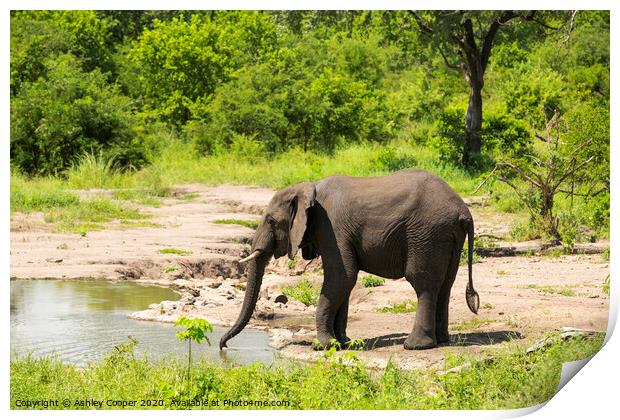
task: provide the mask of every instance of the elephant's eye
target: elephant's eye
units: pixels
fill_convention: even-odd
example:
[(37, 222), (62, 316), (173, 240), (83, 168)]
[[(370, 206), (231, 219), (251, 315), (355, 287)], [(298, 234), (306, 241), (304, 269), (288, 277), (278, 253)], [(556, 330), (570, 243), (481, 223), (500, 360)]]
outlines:
[(267, 215), (266, 218), (267, 224), (268, 222), (271, 226), (275, 226), (277, 222), (271, 215)]

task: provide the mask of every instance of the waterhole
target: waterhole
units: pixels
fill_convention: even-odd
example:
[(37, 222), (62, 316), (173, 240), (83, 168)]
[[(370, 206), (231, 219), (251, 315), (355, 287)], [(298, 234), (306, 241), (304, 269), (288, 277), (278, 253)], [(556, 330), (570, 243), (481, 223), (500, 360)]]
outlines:
[[(170, 289), (156, 286), (148, 286), (127, 282), (111, 282), (103, 280), (47, 280), (34, 279), (11, 281), (10, 299), (11, 351), (13, 355), (24, 356), (30, 354), (35, 357), (53, 356), (81, 367), (100, 360), (112, 352), (117, 344), (129, 341), (128, 335), (138, 340), (135, 350), (136, 356), (145, 356), (155, 361), (163, 357), (183, 357), (187, 352), (187, 343), (180, 342), (174, 334), (181, 329), (171, 324), (128, 319), (127, 314), (145, 309), (152, 303), (158, 303), (164, 300), (178, 300), (178, 294)], [(269, 363), (275, 360), (276, 351), (268, 345), (268, 335), (264, 331), (247, 328), (235, 338), (234, 349), (227, 350), (224, 356), (220, 355), (218, 345), (220, 336), (225, 332), (224, 328), (215, 327), (213, 333), (208, 334), (212, 346), (205, 343), (191, 346), (194, 358), (207, 358), (219, 360), (223, 357), (239, 364), (246, 364), (258, 361)]]

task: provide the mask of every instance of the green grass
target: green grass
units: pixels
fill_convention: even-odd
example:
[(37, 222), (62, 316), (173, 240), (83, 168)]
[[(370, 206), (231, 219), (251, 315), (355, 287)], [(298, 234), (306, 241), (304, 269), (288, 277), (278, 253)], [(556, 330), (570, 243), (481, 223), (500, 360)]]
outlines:
[(408, 313), (417, 311), (417, 301), (410, 299), (408, 299), (401, 302), (395, 303), (390, 303), (389, 306), (383, 307), (378, 309), (377, 312), (386, 313)]
[(366, 275), (361, 278), (362, 285), (366, 288), (369, 288), (381, 286), (385, 284), (385, 279), (372, 275)]
[(159, 253), (164, 254), (186, 255), (189, 255), (193, 253), (192, 251), (178, 249), (176, 248), (165, 248), (159, 250)]
[[(11, 177), (11, 210), (16, 211), (39, 211), (68, 204), (79, 199), (70, 189), (104, 188), (143, 191), (139, 193), (115, 193), (116, 197), (127, 199), (143, 205), (158, 206), (162, 204), (156, 197), (173, 197), (172, 185), (197, 182), (211, 185), (230, 184), (252, 185), (279, 188), (303, 181), (315, 181), (337, 173), (355, 176), (375, 176), (384, 175), (405, 167), (414, 167), (426, 170), (442, 178), (462, 196), (471, 195), (485, 175), (465, 170), (457, 165), (440, 162), (435, 151), (426, 146), (402, 140), (396, 140), (386, 145), (364, 143), (336, 149), (333, 153), (316, 153), (293, 149), (272, 157), (260, 157), (250, 160), (233, 153), (198, 156), (190, 144), (172, 139), (155, 155), (151, 164), (139, 170), (118, 171), (104, 158), (86, 154), (74, 165), (58, 177), (30, 179), (12, 172)], [(487, 185), (476, 194), (490, 194), (491, 198), (488, 202), (493, 210), (517, 212), (521, 221), (511, 230), (511, 238), (524, 241), (540, 236), (540, 228), (527, 220), (528, 212), (508, 186), (496, 181)], [(594, 222), (588, 215), (592, 213), (591, 206), (578, 196), (573, 202), (560, 195), (557, 200), (557, 213), (561, 218), (563, 226), (587, 225), (596, 230), (595, 237), (608, 237), (608, 223)], [(179, 199), (192, 199), (196, 194), (190, 194)]]
[(320, 293), (320, 286), (313, 284), (309, 279), (305, 279), (295, 284), (286, 285), (281, 287), (281, 292), (289, 298), (294, 299), (308, 306), (317, 304)]
[(536, 290), (542, 293), (551, 294), (556, 294), (569, 297), (576, 296), (576, 294), (573, 288), (578, 286), (568, 286), (544, 285), (528, 284), (522, 288), (532, 289)]
[(450, 324), (449, 328), (450, 330), (459, 332), (462, 331), (471, 331), (490, 324), (496, 321), (493, 320), (476, 318), (472, 318), (471, 320), (454, 324)]
[[(108, 358), (82, 369), (49, 358), (13, 357), (10, 362), (10, 400), (12, 409), (18, 409), (17, 400), (70, 400), (69, 409), (77, 409), (73, 402), (87, 398), (98, 400), (163, 400), (164, 408), (180, 408), (172, 403), (191, 399), (220, 401), (218, 408), (224, 409), (223, 400), (251, 400), (288, 401), (287, 409), (511, 409), (527, 407), (547, 401), (556, 391), (563, 362), (583, 359), (596, 353), (602, 345), (603, 333), (591, 337), (566, 340), (556, 339), (548, 348), (529, 354), (525, 354), (525, 348), (510, 343), (502, 349), (491, 351), (492, 362), (479, 362), (471, 355), (448, 358), (444, 369), (468, 362), (474, 363), (470, 369), (444, 375), (435, 375), (435, 369), (400, 370), (391, 364), (380, 370), (367, 369), (360, 362), (356, 352), (325, 353), (324, 359), (314, 363), (286, 362), (269, 366), (258, 363), (247, 366), (228, 367), (216, 362), (202, 361), (193, 363), (191, 386), (186, 379), (185, 362), (172, 358), (154, 362), (134, 356), (129, 345), (120, 345)], [(138, 406), (129, 408), (150, 408)]]
[(213, 221), (213, 223), (218, 224), (234, 224), (244, 226), (248, 228), (255, 229), (257, 228), (260, 223), (260, 221), (256, 220), (251, 220), (229, 219), (218, 219)]
[(120, 190), (115, 190), (113, 194), (114, 199), (119, 200), (123, 200), (130, 201), (134, 202), (138, 204), (150, 206), (158, 208), (163, 204), (161, 200), (156, 197), (152, 195), (147, 191), (141, 190), (137, 190), (124, 189)]
[(163, 225), (156, 223), (148, 221), (139, 221), (125, 220), (121, 220), (120, 222), (123, 228), (158, 228), (163, 227)]
[(601, 285), (601, 289), (608, 297), (610, 294), (610, 275), (608, 274), (603, 282), (603, 284)]
[(55, 224), (55, 230), (59, 232), (72, 232), (82, 234), (89, 231), (107, 229), (106, 225), (102, 224), (116, 219), (131, 220), (138, 220), (150, 217), (134, 208), (129, 207), (116, 203), (104, 198), (91, 198), (93, 199), (84, 200), (72, 206), (58, 207), (49, 210), (44, 213), (44, 219), (47, 223), (51, 223)]

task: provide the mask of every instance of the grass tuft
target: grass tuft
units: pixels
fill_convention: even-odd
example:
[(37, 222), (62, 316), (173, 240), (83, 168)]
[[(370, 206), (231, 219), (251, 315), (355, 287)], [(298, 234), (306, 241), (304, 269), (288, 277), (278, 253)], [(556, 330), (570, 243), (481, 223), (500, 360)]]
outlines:
[(361, 278), (362, 285), (366, 288), (369, 288), (381, 286), (385, 284), (385, 279), (372, 275), (366, 275)]
[(220, 219), (212, 221), (215, 224), (234, 224), (244, 226), (248, 228), (255, 229), (259, 226), (260, 222), (261, 221), (254, 220), (250, 220), (230, 219)]
[(308, 306), (317, 304), (320, 293), (320, 286), (313, 284), (309, 279), (305, 279), (295, 284), (287, 285), (280, 288), (282, 293), (289, 298), (294, 299)]
[(192, 251), (178, 249), (176, 248), (165, 248), (159, 250), (159, 253), (164, 254), (168, 254), (185, 255), (189, 255), (193, 253)]
[[(107, 358), (83, 370), (54, 358), (12, 357), (10, 361), (10, 400), (12, 409), (23, 409), (16, 401), (83, 400), (85, 394), (100, 400), (139, 401), (163, 401), (164, 408), (225, 409), (223, 400), (265, 401), (288, 401), (287, 405), (262, 408), (275, 409), (434, 409), (471, 410), (524, 408), (547, 401), (555, 394), (560, 376), (562, 363), (586, 358), (596, 353), (602, 345), (604, 333), (588, 337), (579, 337), (566, 341), (558, 339), (542, 350), (527, 354), (524, 348), (514, 344), (504, 349), (492, 351), (491, 362), (484, 362), (469, 354), (447, 359), (445, 364), (470, 363), (472, 368), (440, 376), (432, 369), (400, 370), (391, 363), (382, 370), (370, 370), (363, 365), (355, 352), (326, 352), (324, 358), (313, 364), (294, 362), (269, 365), (257, 363), (251, 365), (230, 367), (214, 361), (201, 360), (192, 364), (192, 381), (187, 381), (186, 364), (172, 356), (156, 362), (134, 356), (131, 346), (121, 345)], [(219, 406), (203, 407), (195, 405), (184, 407), (172, 405), (191, 400), (219, 400)], [(163, 408), (156, 406), (130, 407), (134, 409)], [(61, 404), (51, 409), (63, 409)], [(115, 408), (104, 404), (103, 409)], [(69, 409), (78, 409), (72, 403)], [(258, 405), (246, 407), (260, 409)]]
[(377, 312), (386, 313), (409, 313), (417, 311), (417, 301), (410, 299), (408, 299), (398, 303), (392, 303), (388, 306), (384, 307), (378, 309)]

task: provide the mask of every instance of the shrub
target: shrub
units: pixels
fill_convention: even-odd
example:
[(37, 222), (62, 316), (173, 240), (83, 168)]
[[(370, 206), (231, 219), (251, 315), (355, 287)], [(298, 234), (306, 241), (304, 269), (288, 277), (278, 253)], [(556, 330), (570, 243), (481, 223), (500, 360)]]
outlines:
[[(480, 169), (491, 167), (495, 156), (522, 156), (531, 149), (531, 136), (525, 124), (503, 111), (485, 113), (481, 130), (482, 146), (481, 155), (477, 157), (474, 166)], [(456, 105), (448, 107), (438, 118), (433, 135), (429, 140), (429, 146), (438, 152), (440, 162), (458, 164), (462, 156), (464, 144), (464, 124), (465, 106)]]
[(361, 278), (361, 282), (365, 288), (369, 288), (381, 286), (385, 284), (385, 279), (372, 275), (366, 275)]
[(307, 279), (305, 279), (300, 282), (296, 284), (284, 286), (281, 290), (283, 294), (290, 298), (294, 299), (308, 306), (312, 305), (316, 305), (318, 301), (320, 292), (320, 287), (314, 284)]
[(86, 73), (79, 69), (79, 61), (67, 53), (49, 64), (49, 77), (23, 86), (19, 93), (11, 102), (11, 161), (25, 173), (41, 175), (58, 173), (69, 167), (80, 154), (87, 152), (112, 157), (121, 167), (130, 165), (139, 166), (145, 162), (142, 146), (133, 140), (131, 106), (129, 100), (118, 93), (114, 86), (108, 85), (104, 75), (98, 70)]

